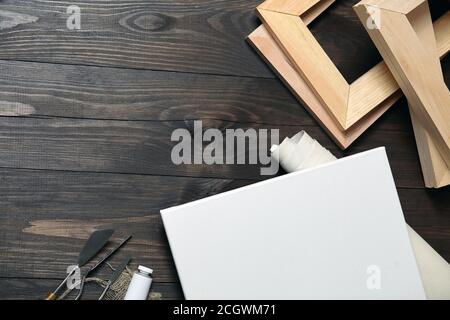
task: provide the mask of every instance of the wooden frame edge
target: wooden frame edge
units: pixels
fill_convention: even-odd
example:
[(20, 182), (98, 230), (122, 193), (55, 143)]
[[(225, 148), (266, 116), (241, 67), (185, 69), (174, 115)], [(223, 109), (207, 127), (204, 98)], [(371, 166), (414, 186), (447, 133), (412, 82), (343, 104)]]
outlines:
[[(436, 39), (441, 39), (439, 35), (435, 38), (431, 22), (431, 17), (427, 2), (423, 0), (405, 0), (402, 4), (402, 8), (394, 10), (392, 1), (387, 8), (382, 6), (384, 0), (365, 0), (357, 4), (354, 8), (361, 20), (366, 21), (371, 18), (367, 5), (377, 6), (380, 23), (379, 28), (371, 29), (366, 27), (367, 31), (385, 59), (408, 99), (411, 112), (411, 116), (426, 186), (437, 188), (450, 184), (450, 167), (448, 159), (450, 152), (450, 125), (450, 92), (445, 85), (441, 67), (438, 58), (440, 51), (450, 44), (445, 42), (444, 47), (436, 45)], [(402, 30), (402, 39), (396, 39), (388, 30)], [(450, 23), (437, 25), (447, 31), (449, 36)], [(422, 24), (420, 31), (411, 21), (419, 20), (416, 24)], [(443, 17), (449, 19), (449, 12)], [(407, 67), (408, 63), (416, 67)], [(427, 79), (421, 82), (416, 79)], [(416, 50), (419, 54), (416, 59)], [(410, 11), (403, 9), (407, 7)], [(436, 124), (436, 120), (441, 122)]]

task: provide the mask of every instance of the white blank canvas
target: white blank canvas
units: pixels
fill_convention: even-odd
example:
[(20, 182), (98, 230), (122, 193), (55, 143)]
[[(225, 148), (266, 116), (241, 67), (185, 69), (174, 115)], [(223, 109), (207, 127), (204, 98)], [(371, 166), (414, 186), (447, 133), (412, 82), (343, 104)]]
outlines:
[[(161, 211), (164, 224), (183, 290), (186, 299), (425, 299), (424, 292), (408, 236), (404, 218), (384, 148), (379, 148), (312, 169), (286, 175), (190, 203)], [(379, 274), (367, 274), (373, 270), (380, 270)]]

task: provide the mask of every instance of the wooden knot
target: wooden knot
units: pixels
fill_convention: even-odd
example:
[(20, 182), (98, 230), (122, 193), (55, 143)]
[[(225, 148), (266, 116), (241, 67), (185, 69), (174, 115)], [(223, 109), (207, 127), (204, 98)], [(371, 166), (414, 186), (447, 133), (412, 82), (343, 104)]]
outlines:
[(175, 19), (172, 17), (157, 13), (141, 12), (130, 16), (128, 16), (124, 19), (121, 20), (121, 24), (125, 27), (132, 30), (140, 32), (153, 31), (162, 31), (170, 29), (174, 24)]

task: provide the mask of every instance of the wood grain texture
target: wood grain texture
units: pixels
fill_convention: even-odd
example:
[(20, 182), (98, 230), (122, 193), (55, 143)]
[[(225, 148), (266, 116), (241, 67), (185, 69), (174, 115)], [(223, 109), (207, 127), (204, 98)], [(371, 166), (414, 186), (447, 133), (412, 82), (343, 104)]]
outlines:
[(252, 123), (265, 123), (275, 125), (315, 125), (315, 123), (278, 80), (165, 72), (108, 68), (1, 61), (2, 71), (0, 75), (0, 116), (67, 117), (89, 119), (172, 121), (179, 121), (193, 119), (212, 119)]
[[(82, 10), (81, 31), (71, 31), (66, 29), (66, 9), (71, 3), (66, 1), (4, 0), (0, 2), (0, 59), (88, 65), (180, 71), (261, 77), (273, 77), (272, 73), (242, 40), (260, 24), (254, 13), (255, 8), (262, 0), (220, 0), (212, 2), (208, 0), (174, 1), (170, 0), (116, 0), (105, 3), (100, 0), (87, 0), (77, 1)], [(311, 31), (344, 76), (351, 82), (382, 59), (377, 52), (352, 9), (357, 0), (340, 0), (311, 26)], [(446, 1), (432, 0), (434, 7)], [(331, 28), (337, 24), (342, 28)]]
[[(7, 300), (13, 297), (18, 300), (39, 300), (49, 292), (53, 291), (56, 286), (57, 287), (60, 281), (53, 279), (46, 279), (20, 278), (14, 279), (4, 278), (0, 280), (0, 300)], [(161, 283), (153, 282), (150, 294), (152, 300), (176, 300), (183, 299), (183, 294), (179, 284), (177, 283)], [(83, 295), (83, 300), (97, 300), (101, 292), (101, 288), (90, 283)]]
[(363, 0), (359, 3), (365, 5), (370, 5), (385, 9), (393, 12), (405, 14), (409, 13), (416, 8), (424, 3), (424, 0), (404, 0), (400, 1), (382, 0)]
[[(148, 174), (171, 175), (191, 177), (202, 177), (235, 178), (257, 180), (271, 178), (260, 174), (261, 165), (201, 165), (189, 164), (175, 165), (171, 160), (171, 150), (178, 143), (169, 141), (174, 129), (185, 128), (193, 135), (193, 121), (167, 122), (143, 122), (102, 120), (21, 118), (0, 118), (0, 146), (2, 153), (0, 160), (0, 167), (11, 168), (22, 168), (46, 170), (60, 170), (138, 174)], [(417, 153), (412, 132), (374, 130), (367, 134), (344, 154), (319, 127), (289, 126), (277, 126), (281, 137), (290, 136), (304, 129), (337, 156), (348, 155), (379, 146), (386, 146), (392, 163), (397, 169), (394, 173), (398, 186), (418, 187), (423, 186), (419, 165), (417, 161)], [(204, 129), (217, 128), (222, 131), (228, 129), (275, 129), (271, 126), (254, 124), (250, 126), (222, 121), (203, 121)], [(255, 151), (256, 145), (245, 149), (246, 158), (250, 151)]]
[[(33, 168), (63, 170), (68, 165), (67, 170), (93, 170), (151, 174), (162, 170), (163, 174), (178, 175), (208, 175), (243, 178), (259, 178), (259, 166), (249, 170), (248, 166), (226, 167), (222, 170), (200, 166), (185, 168), (168, 165), (171, 147), (170, 134), (174, 128), (191, 126), (194, 119), (205, 120), (205, 128), (216, 125), (220, 128), (237, 127), (252, 127), (256, 124), (266, 124), (258, 127), (279, 128), (283, 123), (281, 135), (293, 133), (305, 129), (337, 155), (351, 154), (380, 144), (399, 151), (392, 150), (394, 162), (408, 159), (396, 174), (402, 186), (422, 186), (421, 180), (414, 182), (414, 177), (420, 177), (420, 168), (414, 163), (417, 158), (413, 140), (409, 141), (411, 128), (406, 107), (397, 107), (395, 111), (389, 112), (372, 128), (361, 137), (361, 141), (345, 153), (340, 152), (325, 134), (289, 94), (282, 84), (274, 80), (265, 80), (189, 75), (132, 70), (122, 71), (118, 77), (115, 69), (12, 62), (3, 62), (4, 73), (0, 76), (0, 108), (4, 113), (1, 119), (6, 136), (2, 139), (5, 152), (1, 160), (4, 165), (18, 167), (25, 165)], [(245, 98), (247, 90), (258, 92)], [(147, 141), (148, 145), (140, 145), (138, 141)], [(395, 136), (402, 137), (397, 143)], [(7, 156), (6, 149), (13, 153)], [(450, 65), (444, 64), (446, 71)]]
[(306, 0), (302, 1), (290, 0), (267, 0), (262, 3), (259, 7), (260, 9), (278, 12), (281, 13), (299, 16), (305, 13), (315, 6), (319, 3), (324, 2), (323, 0)]
[(4, 0), (0, 2), (0, 21), (7, 21), (0, 25), (0, 59), (64, 63), (192, 72), (266, 77), (271, 75), (268, 69), (242, 40), (259, 24), (253, 10), (262, 1), (258, 0), (220, 0), (212, 2), (208, 0), (175, 1), (167, 0), (116, 0), (107, 2), (100, 0), (84, 0), (75, 2), (81, 9), (81, 30), (67, 30), (66, 21), (69, 16), (66, 12), (67, 7), (72, 4), (70, 1)]
[(425, 185), (429, 188), (441, 188), (450, 185), (450, 170), (449, 168), (441, 156), (432, 138), (424, 127), (411, 110), (411, 119), (413, 126), (422, 169)]
[[(346, 130), (342, 130), (334, 120), (327, 108), (302, 75), (296, 71), (295, 67), (263, 24), (262, 25), (249, 35), (248, 40), (284, 82), (295, 96), (302, 102), (310, 113), (321, 125), (324, 129), (341, 148), (345, 149), (352, 143), (389, 108), (399, 99), (401, 93), (395, 80), (385, 63), (379, 63), (362, 76), (352, 83), (353, 92), (351, 91), (349, 104), (350, 109), (348, 115), (352, 118), (351, 122), (357, 122)], [(450, 20), (445, 16), (436, 21), (436, 32), (441, 35), (448, 34), (447, 30), (450, 26)], [(321, 7), (313, 7), (308, 14), (312, 17), (318, 17), (330, 4), (324, 0)], [(437, 49), (440, 55), (444, 56), (450, 49), (447, 45), (447, 38), (441, 37)], [(366, 104), (368, 97), (373, 101), (378, 99), (378, 107), (365, 115), (366, 109)], [(418, 25), (419, 31), (427, 26)], [(313, 23), (309, 19), (305, 24)], [(390, 98), (385, 99), (386, 92)]]
[[(268, 4), (264, 3), (256, 9), (264, 24), (285, 54), (289, 59), (293, 66), (328, 111), (335, 121), (337, 126), (342, 130), (348, 130), (369, 113), (377, 108), (399, 89), (397, 84), (386, 67), (377, 66), (369, 70), (362, 76), (350, 84), (346, 80), (307, 27), (305, 22), (298, 15), (297, 11), (299, 4), (294, 0), (269, 0)], [(311, 11), (316, 2), (303, 2), (301, 7), (309, 5)], [(449, 51), (447, 49), (442, 55)]]
[[(348, 83), (352, 83), (382, 61), (382, 58), (366, 31), (360, 20), (352, 7), (360, 1), (358, 0), (340, 0), (335, 2), (308, 26), (311, 32), (344, 77)], [(448, 0), (429, 0), (432, 16), (434, 22), (449, 10), (449, 5)], [(449, 31), (438, 33), (438, 43), (444, 43), (449, 40), (446, 35)], [(434, 26), (438, 29), (438, 23)]]
[[(432, 138), (410, 106), (411, 117), (417, 144), (425, 185), (431, 188), (440, 188), (450, 184), (450, 170), (440, 154)], [(414, 22), (412, 25), (418, 36), (424, 45), (429, 49), (429, 53), (434, 57), (433, 61), (436, 69), (442, 81), (445, 81), (439, 61), (435, 35), (429, 21), (430, 14), (428, 5), (421, 5), (418, 9), (409, 14), (409, 20)], [(417, 28), (416, 26), (421, 24), (426, 27)]]
[[(401, 97), (401, 93), (399, 92), (380, 104), (381, 105), (367, 115), (350, 128), (344, 131), (337, 124), (314, 92), (310, 88), (306, 81), (299, 74), (267, 30), (264, 25), (260, 25), (253, 33), (249, 35), (248, 39), (259, 53), (267, 62), (283, 81), (291, 91), (330, 136), (338, 145), (341, 149), (346, 149), (377, 120)], [(389, 72), (386, 66), (383, 67)]]
[(436, 55), (430, 55), (429, 51), (419, 40), (416, 33), (405, 15), (382, 10), (383, 26), (378, 33), (370, 32), (374, 39), (379, 39), (374, 41), (379, 47), (395, 77), (408, 99), (413, 110), (432, 137), (439, 151), (446, 163), (450, 166), (450, 93), (440, 74), (441, 70), (433, 61)]
[[(423, 2), (418, 8), (415, 1), (408, 2), (414, 10), (407, 15), (392, 11), (392, 3), (386, 8), (380, 6), (381, 29), (366, 29), (384, 57), (387, 64), (408, 98), (422, 165), (426, 185), (432, 187), (441, 187), (446, 184), (448, 172), (448, 157), (450, 150), (450, 132), (448, 128), (450, 121), (450, 114), (448, 107), (450, 103), (450, 92), (444, 82), (441, 66), (438, 59), (438, 52), (433, 31), (431, 25), (431, 17), (427, 2)], [(368, 1), (354, 7), (363, 22), (368, 18), (366, 5), (381, 5), (378, 1), (372, 2)], [(450, 11), (443, 17), (450, 21)], [(398, 12), (403, 12), (403, 5)]]
[[(223, 179), (204, 179), (152, 176), (138, 176), (118, 174), (99, 174), (33, 171), (27, 170), (0, 170), (1, 184), (1, 193), (4, 195), (1, 208), (0, 277), (60, 278), (65, 272), (65, 268), (74, 261), (87, 236), (95, 229), (110, 227), (117, 230), (112, 239), (116, 243), (127, 234), (133, 234), (133, 239), (115, 256), (113, 261), (120, 261), (125, 255), (133, 255), (132, 267), (141, 264), (153, 267), (155, 271), (154, 277), (157, 282), (176, 281), (176, 275), (159, 213), (160, 209), (194, 200), (251, 182), (235, 182)], [(98, 275), (105, 275), (109, 271), (105, 270)], [(27, 189), (26, 194), (22, 190), (25, 185)]]
[(340, 0), (334, 2), (330, 8), (326, 10), (315, 20), (309, 26), (311, 32), (349, 84), (352, 83), (383, 60), (381, 56), (362, 25), (352, 7), (356, 4), (358, 0)]
[[(436, 21), (435, 28), (444, 30), (444, 32), (441, 32), (435, 33), (436, 43), (438, 43), (442, 44), (443, 48), (450, 48), (450, 39), (448, 39), (445, 35), (449, 33), (450, 33), (450, 24), (449, 24), (444, 20), (439, 20), (441, 21)], [(447, 12), (448, 12), (450, 5), (447, 0)], [(432, 6), (431, 9), (431, 13), (433, 17), (433, 15), (434, 11)], [(440, 49), (438, 46), (438, 53)]]
[(291, 62), (297, 71), (326, 108), (335, 121), (342, 131), (347, 129), (346, 121), (348, 100), (350, 87), (347, 82), (309, 30), (307, 26), (300, 18), (296, 16), (258, 8), (258, 15), (263, 21), (265, 25)]
[(322, 0), (324, 1), (320, 1), (311, 8), (305, 12), (301, 14), (302, 21), (306, 24), (308, 24), (312, 22), (318, 18), (321, 14), (333, 4), (335, 3), (335, 0)]
[[(86, 14), (81, 19), (85, 29), (79, 32), (68, 32), (65, 27), (67, 1), (3, 0), (0, 4), (0, 60), (0, 128), (0, 165), (9, 166), (0, 169), (0, 299), (38, 299), (43, 297), (63, 275), (68, 264), (72, 263), (90, 230), (109, 226), (118, 229), (113, 241), (131, 233), (134, 240), (114, 258), (113, 263), (130, 253), (135, 260), (131, 266), (141, 263), (155, 268), (154, 292), (164, 298), (182, 298), (181, 291), (158, 212), (162, 208), (243, 186), (260, 179), (258, 166), (196, 167), (174, 167), (166, 160), (171, 147), (167, 136), (175, 128), (192, 128), (192, 120), (203, 119), (205, 127), (230, 128), (281, 128), (281, 138), (304, 129), (339, 157), (385, 145), (408, 223), (446, 259), (450, 261), (449, 222), (450, 189), (424, 190), (406, 99), (402, 99), (366, 132), (345, 152), (340, 151), (324, 132), (244, 41), (245, 36), (259, 24), (253, 10), (260, 1), (224, 0), (191, 0), (187, 1), (149, 0), (78, 1)], [(377, 52), (352, 11), (353, 0), (340, 0), (310, 25), (310, 29), (344, 75), (357, 77), (373, 63)], [(450, 84), (450, 58), (443, 61), (444, 76)], [(177, 72), (144, 71), (135, 68), (168, 70)], [(339, 30), (330, 30), (329, 25), (340, 25)], [(337, 38), (336, 31), (349, 36)], [(227, 75), (214, 77), (211, 73)], [(105, 269), (99, 275), (107, 276)]]
[[(114, 68), (108, 68), (1, 61), (2, 73), (0, 73), (0, 116), (37, 117), (56, 117), (110, 120), (161, 121), (175, 121), (201, 119), (207, 119), (253, 124), (301, 126), (317, 126), (315, 122), (298, 102), (278, 80), (174, 73), (140, 70), (118, 70)], [(390, 121), (383, 121), (382, 128), (386, 130), (408, 130), (405, 126), (407, 113), (393, 112), (388, 115)], [(450, 60), (446, 59), (443, 65), (446, 76), (450, 77)]]
[[(120, 261), (126, 254), (131, 254), (134, 259), (132, 265), (143, 264), (155, 268), (155, 282), (177, 282), (176, 274), (159, 213), (161, 208), (184, 203), (251, 183), (247, 181), (237, 181), (222, 179), (208, 179), (150, 176), (135, 176), (119, 174), (112, 174), (49, 172), (30, 170), (0, 170), (1, 183), (0, 190), (6, 200), (2, 201), (0, 221), (1, 234), (0, 249), (0, 277), (18, 277), (48, 279), (57, 279), (64, 275), (65, 268), (75, 260), (84, 240), (93, 229), (113, 228), (117, 230), (112, 240), (117, 242), (122, 236), (133, 234), (133, 238), (126, 247), (115, 256), (113, 262)], [(400, 189), (399, 194), (407, 222), (446, 259), (450, 258), (448, 243), (450, 218), (447, 213), (450, 209), (448, 198), (450, 189), (444, 192), (429, 191), (422, 189)], [(99, 276), (108, 275), (108, 270), (103, 270)]]

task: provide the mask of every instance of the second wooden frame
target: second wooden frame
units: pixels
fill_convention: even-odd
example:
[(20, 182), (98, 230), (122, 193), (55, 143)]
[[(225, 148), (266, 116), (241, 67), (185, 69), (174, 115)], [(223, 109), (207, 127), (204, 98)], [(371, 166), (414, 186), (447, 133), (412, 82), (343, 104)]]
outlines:
[[(430, 187), (441, 187), (450, 184), (450, 92), (446, 86), (439, 61), (435, 36), (433, 30), (429, 8), (426, 0), (407, 0), (397, 1), (375, 0), (364, 0), (354, 7), (358, 15), (363, 22), (374, 18), (372, 12), (377, 11), (378, 28), (366, 28), (368, 32), (408, 99), (417, 143), (426, 185)], [(450, 27), (445, 34), (450, 35)], [(440, 36), (436, 34), (438, 41)]]

